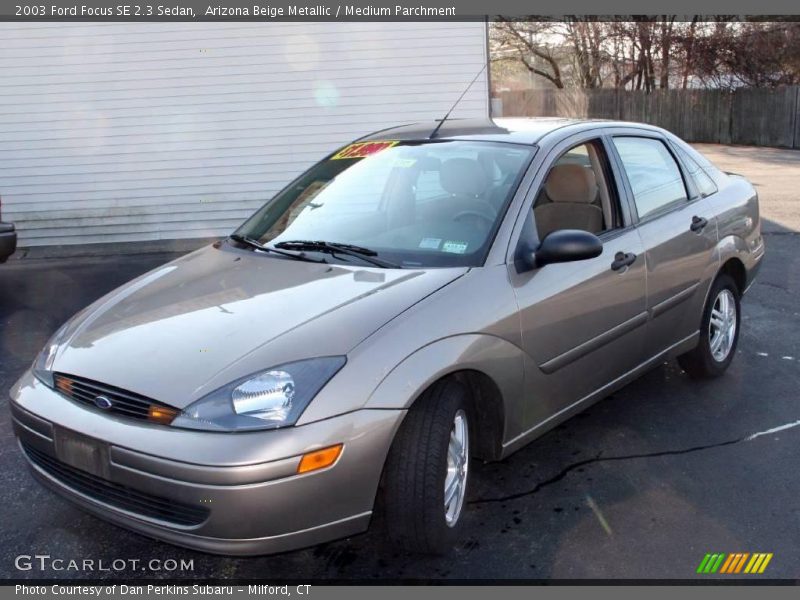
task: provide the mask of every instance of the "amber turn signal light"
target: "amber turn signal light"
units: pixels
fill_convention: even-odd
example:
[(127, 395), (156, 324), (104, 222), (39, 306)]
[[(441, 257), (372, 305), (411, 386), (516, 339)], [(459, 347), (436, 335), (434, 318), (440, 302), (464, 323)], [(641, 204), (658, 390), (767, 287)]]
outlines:
[(342, 452), (343, 444), (336, 444), (338, 445), (328, 447), (310, 452), (303, 455), (297, 468), (297, 473), (304, 473), (325, 468), (334, 464)]
[(169, 424), (178, 415), (178, 411), (172, 408), (154, 405), (150, 405), (148, 412), (148, 420), (158, 423), (165, 424)]
[(73, 381), (64, 377), (55, 377), (55, 385), (58, 390), (64, 393), (69, 396), (72, 396), (73, 392)]

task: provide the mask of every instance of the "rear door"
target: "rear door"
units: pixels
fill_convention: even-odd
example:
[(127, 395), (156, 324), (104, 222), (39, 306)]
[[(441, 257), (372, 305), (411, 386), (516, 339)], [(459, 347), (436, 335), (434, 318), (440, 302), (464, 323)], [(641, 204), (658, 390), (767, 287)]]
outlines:
[(706, 292), (715, 271), (717, 233), (712, 208), (685, 171), (668, 141), (656, 132), (631, 130), (613, 135), (611, 145), (624, 175), (624, 183), (633, 202), (631, 208), (644, 249), (647, 274), (647, 309), (649, 319), (645, 344), (645, 356), (650, 358), (690, 337), (698, 330)]

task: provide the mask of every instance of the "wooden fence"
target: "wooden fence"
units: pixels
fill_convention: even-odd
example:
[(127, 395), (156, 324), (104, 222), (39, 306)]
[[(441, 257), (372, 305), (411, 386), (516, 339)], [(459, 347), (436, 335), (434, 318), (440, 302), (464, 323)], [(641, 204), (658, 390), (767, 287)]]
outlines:
[(493, 116), (554, 116), (608, 119), (643, 122), (660, 126), (691, 142), (755, 145), (791, 148), (800, 148), (800, 86), (773, 89), (743, 89), (732, 92), (717, 90), (659, 90), (649, 93), (611, 89), (581, 90), (558, 90), (554, 89), (509, 91), (499, 93), (502, 114)]

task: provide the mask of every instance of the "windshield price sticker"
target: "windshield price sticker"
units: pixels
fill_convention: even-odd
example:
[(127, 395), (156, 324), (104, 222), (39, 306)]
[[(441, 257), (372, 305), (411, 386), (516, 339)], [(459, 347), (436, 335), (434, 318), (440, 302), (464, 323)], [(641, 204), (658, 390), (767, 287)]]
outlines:
[(396, 140), (390, 140), (388, 141), (374, 141), (353, 143), (337, 153), (332, 158), (332, 160), (343, 159), (347, 159), (364, 158), (382, 151), (397, 145), (400, 142)]

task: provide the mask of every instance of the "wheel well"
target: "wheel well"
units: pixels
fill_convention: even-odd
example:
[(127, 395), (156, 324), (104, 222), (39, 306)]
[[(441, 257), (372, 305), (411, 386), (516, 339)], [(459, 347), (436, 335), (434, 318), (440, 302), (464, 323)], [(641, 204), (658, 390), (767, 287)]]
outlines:
[(720, 270), (720, 273), (725, 273), (732, 277), (738, 289), (740, 296), (744, 293), (746, 286), (746, 271), (743, 263), (737, 258), (731, 258), (726, 261)]
[[(471, 449), (473, 456), (486, 461), (499, 460), (502, 454), (502, 438), (504, 430), (504, 408), (502, 395), (498, 387), (491, 377), (481, 372), (473, 370), (463, 370), (447, 374), (431, 383), (417, 398), (421, 397), (438, 382), (451, 378), (464, 385), (470, 395), (468, 399), (473, 425), (470, 429), (470, 435), (475, 442)], [(386, 465), (384, 465), (379, 482), (379, 489), (383, 489)], [(476, 427), (475, 423), (481, 424)]]
[(504, 428), (504, 408), (502, 395), (497, 385), (489, 376), (481, 372), (473, 370), (465, 370), (449, 374), (444, 377), (452, 377), (464, 385), (470, 394), (470, 403), (472, 411), (474, 425), (470, 432), (476, 441), (473, 450), (475, 456), (483, 460), (498, 460), (502, 452), (502, 439)]

